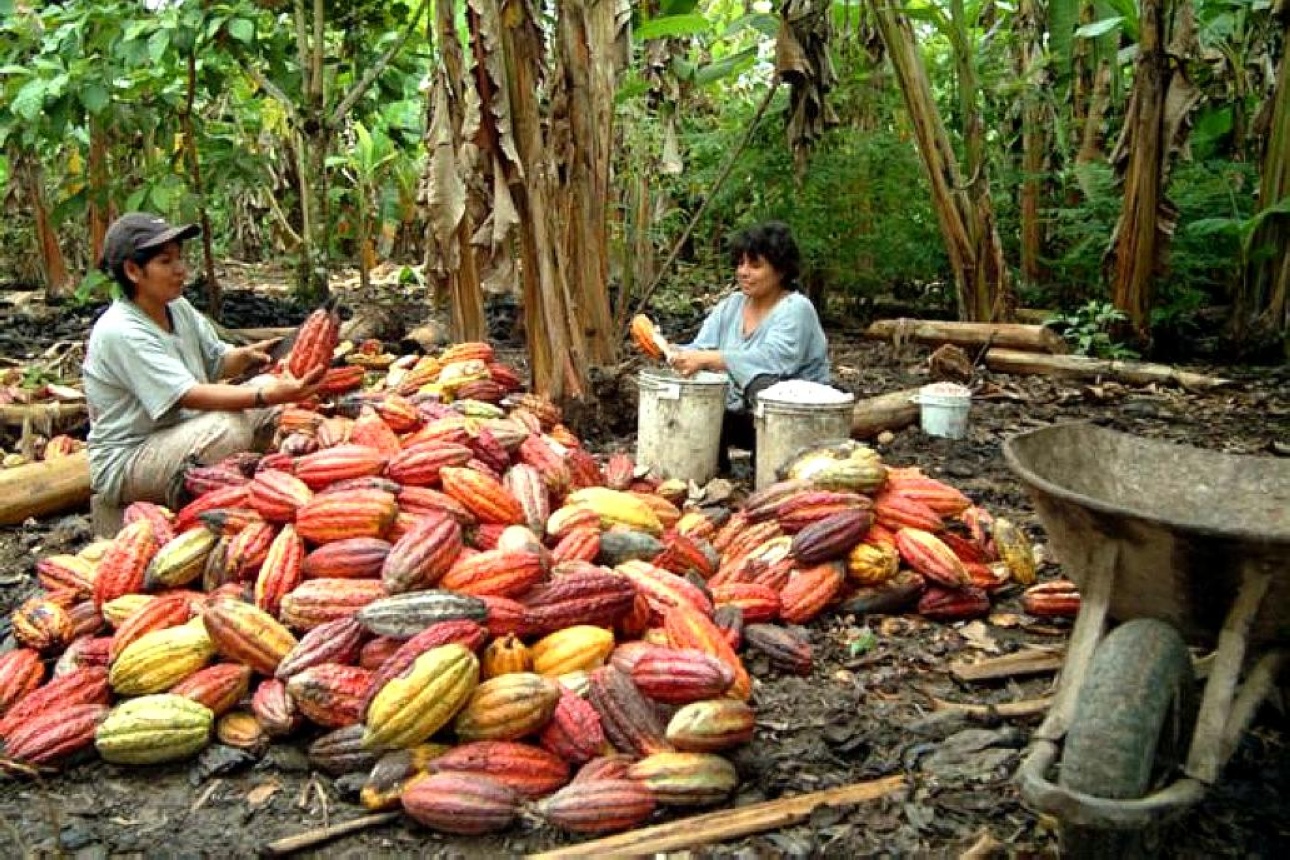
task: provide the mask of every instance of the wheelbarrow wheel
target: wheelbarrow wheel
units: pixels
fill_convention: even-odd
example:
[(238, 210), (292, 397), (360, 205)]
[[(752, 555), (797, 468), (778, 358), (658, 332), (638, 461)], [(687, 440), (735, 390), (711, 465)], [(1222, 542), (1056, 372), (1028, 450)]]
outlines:
[[(1066, 736), (1060, 766), (1059, 783), (1065, 787), (1104, 799), (1140, 799), (1171, 776), (1182, 762), (1195, 710), (1195, 682), (1189, 652), (1177, 631), (1168, 624), (1152, 619), (1135, 619), (1116, 628), (1098, 645)], [(1153, 834), (1136, 831), (1096, 829), (1077, 825), (1062, 825), (1061, 838), (1066, 857), (1126, 857), (1151, 855)]]

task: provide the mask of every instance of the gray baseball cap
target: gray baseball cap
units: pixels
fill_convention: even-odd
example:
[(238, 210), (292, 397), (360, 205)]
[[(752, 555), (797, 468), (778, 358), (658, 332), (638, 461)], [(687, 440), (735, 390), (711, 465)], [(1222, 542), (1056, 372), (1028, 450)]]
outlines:
[(133, 212), (122, 215), (110, 226), (105, 236), (103, 253), (99, 263), (100, 269), (110, 273), (114, 268), (135, 257), (139, 252), (158, 248), (172, 241), (180, 242), (199, 236), (202, 229), (196, 224), (173, 226), (158, 216), (147, 213)]

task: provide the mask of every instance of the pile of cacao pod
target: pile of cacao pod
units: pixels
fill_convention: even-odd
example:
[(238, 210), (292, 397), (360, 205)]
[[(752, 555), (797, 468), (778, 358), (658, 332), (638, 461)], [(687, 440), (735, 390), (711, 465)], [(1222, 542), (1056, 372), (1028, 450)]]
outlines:
[(543, 397), (522, 392), (518, 376), (484, 343), (466, 343), (434, 355), (331, 367), (321, 399), (283, 410), (276, 450), (189, 469), (184, 480), (192, 500), (176, 512), (148, 502), (130, 505), (118, 537), (37, 562), (43, 592), (13, 612), (13, 630), (22, 647), (0, 656), (0, 730), (5, 766), (20, 771), (57, 767), (92, 749), (110, 763), (148, 764), (192, 757), (213, 741), (257, 753), (277, 738), (307, 736), (311, 765), (332, 775), (367, 773), (360, 799), (370, 809), (402, 808), (416, 820), (445, 832), (471, 834), (506, 828), (524, 809), (572, 833), (598, 833), (634, 827), (660, 806), (708, 805), (726, 799), (738, 784), (734, 766), (720, 753), (748, 741), (754, 732), (753, 684), (739, 651), (756, 650), (782, 671), (809, 674), (813, 653), (799, 625), (833, 605), (915, 606), (931, 618), (961, 618), (984, 611), (1006, 568), (1022, 583), (1035, 574), (1029, 546), (949, 487), (910, 470), (889, 469), (861, 445), (841, 457), (803, 458), (784, 481), (753, 495), (741, 511), (689, 505), (686, 484), (643, 476), (624, 453), (597, 460), (561, 422), (560, 409)]

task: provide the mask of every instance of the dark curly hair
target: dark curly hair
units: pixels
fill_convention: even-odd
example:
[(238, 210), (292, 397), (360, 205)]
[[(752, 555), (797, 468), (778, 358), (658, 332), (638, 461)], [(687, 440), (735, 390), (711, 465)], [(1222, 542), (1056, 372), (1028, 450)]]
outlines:
[(744, 258), (754, 259), (762, 258), (780, 274), (785, 289), (796, 289), (801, 267), (801, 254), (788, 225), (780, 221), (768, 221), (744, 230), (734, 237), (730, 244), (731, 263), (736, 268)]

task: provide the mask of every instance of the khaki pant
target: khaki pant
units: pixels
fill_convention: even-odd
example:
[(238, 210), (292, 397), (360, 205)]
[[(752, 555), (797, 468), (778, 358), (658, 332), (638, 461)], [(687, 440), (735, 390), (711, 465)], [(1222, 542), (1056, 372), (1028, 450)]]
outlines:
[(119, 507), (109, 505), (97, 496), (92, 500), (93, 528), (99, 537), (112, 537), (120, 528), (124, 507), (135, 501), (150, 501), (176, 509), (183, 490), (183, 470), (194, 462), (204, 465), (212, 464), (232, 454), (245, 451), (264, 451), (270, 443), (280, 407), (230, 412), (207, 412), (153, 434), (138, 450), (127, 465)]

